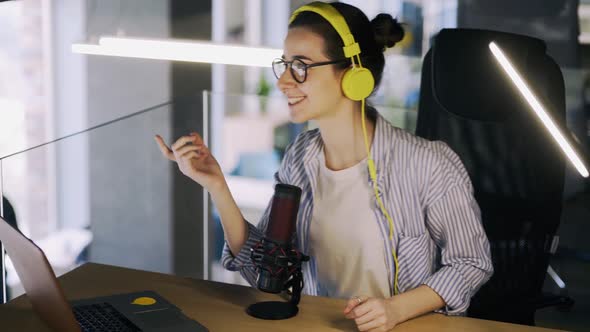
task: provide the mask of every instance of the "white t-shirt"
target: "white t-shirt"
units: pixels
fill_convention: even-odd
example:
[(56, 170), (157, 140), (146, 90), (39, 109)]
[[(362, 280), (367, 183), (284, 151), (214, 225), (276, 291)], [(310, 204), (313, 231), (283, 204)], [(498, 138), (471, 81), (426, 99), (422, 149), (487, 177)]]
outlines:
[(314, 193), (314, 205), (310, 230), (310, 250), (316, 261), (318, 282), (321, 295), (332, 297), (347, 298), (357, 295), (386, 298), (391, 296), (386, 265), (383, 239), (374, 214), (375, 198), (368, 181), (367, 159), (351, 167), (340, 171), (334, 171), (327, 168), (322, 150), (320, 157), (317, 188)]

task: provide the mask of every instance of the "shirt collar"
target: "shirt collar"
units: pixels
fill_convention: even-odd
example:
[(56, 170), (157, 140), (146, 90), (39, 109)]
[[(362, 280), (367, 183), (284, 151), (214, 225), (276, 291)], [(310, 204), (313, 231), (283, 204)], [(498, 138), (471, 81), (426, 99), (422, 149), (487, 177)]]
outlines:
[[(373, 160), (374, 160), (377, 170), (377, 180), (379, 181), (382, 177), (384, 173), (384, 168), (387, 164), (390, 149), (386, 148), (392, 143), (388, 141), (388, 137), (390, 137), (388, 129), (389, 127), (387, 122), (381, 115), (377, 113), (376, 118), (375, 131), (370, 153)], [(303, 159), (304, 165), (309, 166), (312, 162), (316, 163), (319, 159), (319, 154), (323, 149), (323, 142), (319, 130), (310, 138)]]

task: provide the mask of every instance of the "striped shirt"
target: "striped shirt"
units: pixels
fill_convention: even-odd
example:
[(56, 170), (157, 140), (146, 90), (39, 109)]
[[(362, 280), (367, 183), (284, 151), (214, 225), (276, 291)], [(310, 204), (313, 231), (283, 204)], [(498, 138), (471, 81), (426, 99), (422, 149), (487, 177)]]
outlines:
[[(378, 221), (383, 245), (388, 251), (386, 263), (389, 274), (389, 287), (393, 295), (395, 267), (391, 250), (396, 247), (398, 262), (398, 286), (401, 293), (425, 284), (439, 294), (447, 305), (439, 311), (451, 315), (461, 315), (465, 313), (474, 294), (491, 276), (493, 271), (489, 243), (482, 225), (479, 207), (473, 196), (473, 189), (468, 175), (460, 159), (445, 143), (438, 141), (432, 142), (415, 136), (401, 129), (394, 127), (378, 115), (371, 151), (377, 170), (376, 179), (380, 196), (394, 222), (394, 240), (389, 239), (389, 223), (377, 204), (372, 209)], [(323, 146), (319, 128), (300, 134), (289, 146), (275, 178), (276, 182), (296, 185), (302, 189), (294, 244), (297, 249), (306, 254), (310, 252), (309, 232), (313, 208), (313, 192), (317, 184), (320, 156)], [(226, 269), (240, 272), (251, 285), (256, 285), (257, 274), (250, 260), (250, 248), (263, 238), (269, 218), (270, 202), (257, 227), (248, 222), (249, 238), (235, 258), (225, 243), (221, 262)], [(303, 264), (304, 285), (303, 294), (322, 295), (318, 286), (316, 261), (312, 256), (310, 261)], [(367, 177), (368, 185), (373, 186), (371, 178)]]

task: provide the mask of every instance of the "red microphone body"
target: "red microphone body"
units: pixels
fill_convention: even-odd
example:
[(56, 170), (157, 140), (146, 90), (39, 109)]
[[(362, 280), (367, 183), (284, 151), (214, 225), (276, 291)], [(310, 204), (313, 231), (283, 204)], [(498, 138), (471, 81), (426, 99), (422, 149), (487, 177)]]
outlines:
[(273, 197), (268, 223), (264, 238), (257, 246), (257, 251), (262, 253), (258, 256), (260, 271), (257, 282), (257, 286), (260, 290), (271, 293), (280, 293), (291, 272), (292, 264), (290, 260), (294, 253), (292, 246), (293, 237), (295, 230), (301, 195), (301, 189), (296, 186), (284, 184), (277, 184), (275, 187), (275, 193)]

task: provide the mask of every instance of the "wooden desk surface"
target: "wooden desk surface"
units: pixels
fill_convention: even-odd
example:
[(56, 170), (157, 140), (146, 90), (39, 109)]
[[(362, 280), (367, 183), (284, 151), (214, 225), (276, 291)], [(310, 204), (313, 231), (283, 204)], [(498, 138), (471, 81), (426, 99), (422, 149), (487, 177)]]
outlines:
[[(253, 318), (245, 313), (245, 308), (251, 303), (267, 300), (278, 300), (278, 296), (261, 292), (254, 288), (135, 270), (99, 264), (88, 263), (66, 274), (59, 278), (67, 298), (71, 300), (152, 289), (183, 310), (186, 315), (195, 319), (208, 328), (211, 332), (227, 331), (356, 331), (355, 323), (344, 318), (342, 311), (345, 305), (345, 300), (308, 296), (302, 296), (299, 314), (293, 318), (281, 321), (266, 321)], [(448, 317), (438, 314), (430, 314), (398, 325), (393, 331), (484, 331), (488, 332), (517, 331), (552, 331), (547, 329), (460, 317)], [(26, 296), (22, 296), (0, 307), (0, 331), (48, 331), (35, 315)]]

